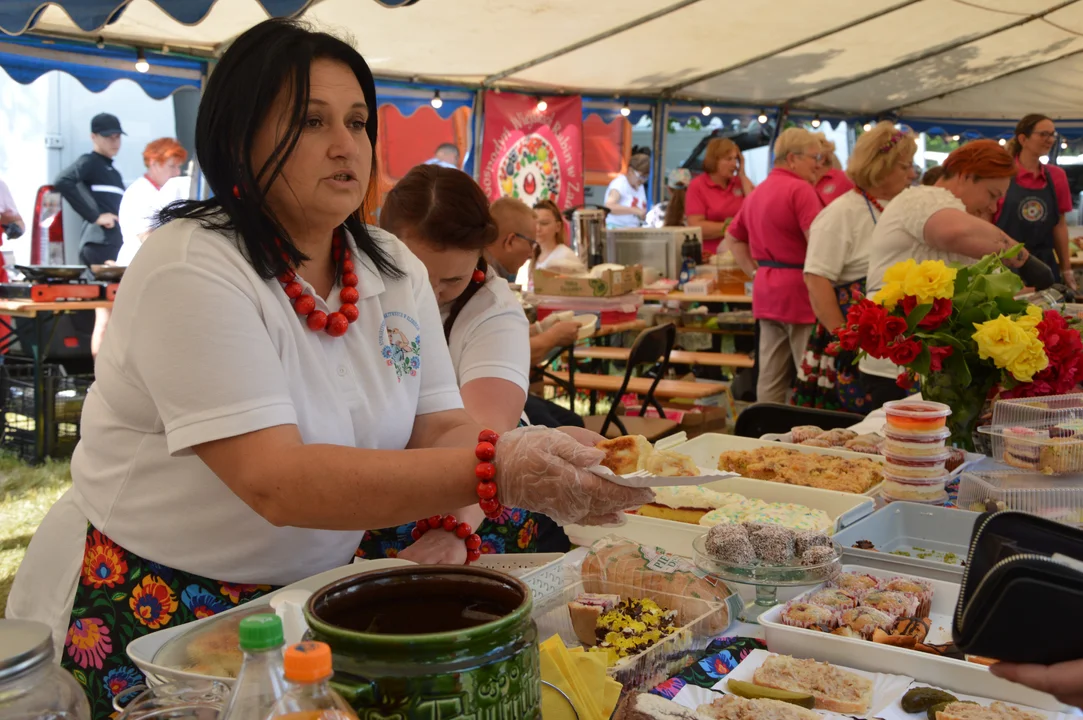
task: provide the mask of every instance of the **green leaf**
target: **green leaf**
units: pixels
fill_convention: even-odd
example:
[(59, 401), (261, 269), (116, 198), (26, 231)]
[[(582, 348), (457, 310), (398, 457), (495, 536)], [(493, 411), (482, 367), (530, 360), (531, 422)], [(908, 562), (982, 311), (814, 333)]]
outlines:
[(908, 332), (913, 333), (919, 324), (928, 314), (933, 308), (933, 304), (922, 304), (916, 306), (907, 317)]
[(138, 579), (141, 575), (141, 572), (139, 568), (133, 568), (130, 573), (128, 577), (129, 581)]
[(956, 351), (965, 352), (966, 348), (965, 344), (954, 336), (943, 332), (937, 332), (921, 336), (933, 340), (938, 344), (945, 345), (951, 345)]
[(112, 602), (121, 602), (127, 598), (127, 594), (123, 592), (116, 592), (112, 597)]
[(1023, 286), (1021, 279), (1012, 272), (1000, 272), (1002, 273), (988, 274), (983, 277), (987, 294), (991, 298), (1005, 297), (1010, 298), (1021, 290)]
[(972, 376), (969, 368), (965, 360), (965, 354), (956, 352), (944, 360), (944, 371), (951, 380), (952, 384), (959, 388), (965, 388), (971, 384), (972, 380)]
[(1005, 315), (1012, 315), (1021, 314), (1026, 311), (1027, 303), (1016, 300), (1010, 297), (998, 297), (994, 300), (1000, 312)]
[(72, 672), (73, 675), (81, 685), (85, 687), (89, 684), (86, 676), (84, 672), (78, 669), (73, 669)]
[(924, 347), (919, 355), (908, 367), (920, 376), (927, 376), (930, 372), (931, 355), (927, 347)]
[(87, 611), (87, 607), (75, 607), (72, 611), (72, 616), (79, 618), (83, 617)]

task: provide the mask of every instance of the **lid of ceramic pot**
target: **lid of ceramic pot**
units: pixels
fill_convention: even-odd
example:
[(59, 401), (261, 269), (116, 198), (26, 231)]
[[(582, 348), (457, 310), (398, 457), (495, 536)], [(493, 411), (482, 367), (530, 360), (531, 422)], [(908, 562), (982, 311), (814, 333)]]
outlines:
[(50, 627), (42, 623), (30, 621), (3, 619), (0, 623), (0, 683), (43, 663), (50, 662), (54, 654)]

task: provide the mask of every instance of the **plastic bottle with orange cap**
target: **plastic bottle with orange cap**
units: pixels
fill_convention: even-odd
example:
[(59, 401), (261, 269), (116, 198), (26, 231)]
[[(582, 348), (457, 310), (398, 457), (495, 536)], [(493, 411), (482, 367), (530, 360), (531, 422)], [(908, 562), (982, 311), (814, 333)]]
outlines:
[(277, 701), (267, 720), (358, 720), (357, 716), (344, 699), (331, 688), (328, 682), (333, 674), (331, 650), (327, 644), (320, 642), (305, 641), (286, 648), (284, 659), (285, 676), (290, 685), (289, 691)]

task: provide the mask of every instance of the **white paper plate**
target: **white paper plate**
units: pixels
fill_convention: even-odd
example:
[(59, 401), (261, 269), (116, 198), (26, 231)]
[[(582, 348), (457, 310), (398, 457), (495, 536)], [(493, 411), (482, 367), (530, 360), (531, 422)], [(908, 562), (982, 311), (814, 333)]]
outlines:
[(665, 487), (700, 485), (726, 478), (739, 477), (737, 473), (726, 472), (699, 467), (700, 475), (668, 477), (658, 476), (645, 471), (640, 471), (623, 475), (617, 475), (604, 466), (595, 466), (590, 468), (591, 472), (619, 485), (636, 488)]
[[(925, 714), (911, 714), (904, 712), (901, 706), (901, 695), (892, 704), (881, 712), (879, 716), (882, 720), (912, 720), (919, 719)], [(968, 695), (954, 692), (951, 689), (919, 682), (913, 682), (907, 690), (913, 688), (934, 687), (945, 690), (962, 701), (971, 701), (987, 707), (994, 701), (990, 699), (977, 696)], [(1024, 710), (1035, 713), (1051, 720), (1068, 720), (1070, 716), (1063, 713), (1049, 712), (1013, 703), (1007, 703)]]

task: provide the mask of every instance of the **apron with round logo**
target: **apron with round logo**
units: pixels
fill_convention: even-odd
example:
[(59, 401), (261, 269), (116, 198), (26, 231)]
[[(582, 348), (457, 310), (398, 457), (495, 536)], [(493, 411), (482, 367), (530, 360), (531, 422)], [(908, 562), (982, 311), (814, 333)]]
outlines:
[(1055, 188), (1051, 176), (1043, 166), (1042, 171), (1046, 180), (1045, 187), (1038, 189), (1029, 189), (1021, 186), (1013, 179), (1006, 194), (1002, 209), (996, 225), (1014, 240), (1024, 245), (1029, 252), (1051, 268), (1056, 282), (1061, 282), (1060, 267), (1054, 253), (1053, 231), (1060, 219)]

